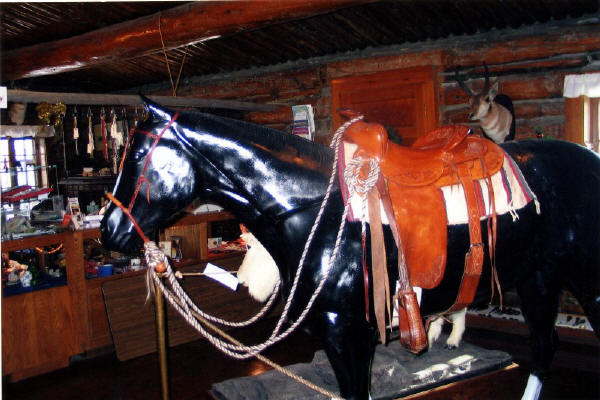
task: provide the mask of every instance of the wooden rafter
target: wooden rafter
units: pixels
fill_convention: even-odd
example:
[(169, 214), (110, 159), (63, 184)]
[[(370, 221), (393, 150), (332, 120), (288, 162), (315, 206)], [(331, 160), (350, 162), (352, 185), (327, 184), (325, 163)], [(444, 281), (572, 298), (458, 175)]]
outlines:
[(259, 27), (266, 24), (283, 22), (329, 12), (343, 7), (374, 1), (340, 0), (308, 0), (304, 1), (242, 1), (220, 2), (193, 2), (148, 16), (121, 23), (73, 37), (12, 50), (2, 54), (2, 82), (31, 77), (55, 74), (80, 69), (118, 60), (134, 58), (158, 52), (164, 48), (169, 50), (208, 40), (213, 38)]
[[(141, 97), (137, 95), (115, 94), (61, 93), (63, 92), (43, 92), (20, 90), (9, 90), (7, 92), (7, 99), (11, 102), (33, 103), (46, 102), (61, 102), (66, 104), (87, 105), (134, 105), (143, 104)], [(210, 99), (198, 98), (163, 96), (147, 96), (151, 100), (166, 107), (191, 107), (228, 109), (246, 111), (258, 111), (271, 112), (277, 110), (280, 105), (272, 104), (254, 103), (231, 100)]]

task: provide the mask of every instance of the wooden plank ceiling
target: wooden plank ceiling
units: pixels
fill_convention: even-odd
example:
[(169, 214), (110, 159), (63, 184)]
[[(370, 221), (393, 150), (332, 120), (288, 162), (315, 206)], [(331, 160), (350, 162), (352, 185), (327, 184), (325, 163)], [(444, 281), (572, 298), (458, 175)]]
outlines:
[[(311, 1), (262, 3), (255, 1), (221, 3), (135, 2), (120, 3), (108, 2), (0, 3), (0, 34), (2, 63), (1, 84), (18, 89), (104, 93), (122, 91), (168, 80), (168, 73), (158, 31), (158, 22), (163, 23), (164, 40), (171, 71), (176, 77), (183, 59), (182, 78), (229, 72), (372, 48), (485, 32), (494, 29), (515, 28), (555, 20), (562, 20), (599, 13), (599, 0), (428, 0), (372, 1), (317, 0)], [(153, 46), (149, 49), (114, 45), (109, 55), (96, 53), (108, 34), (120, 35), (114, 43), (124, 42), (137, 35), (153, 34)], [(213, 16), (210, 23), (191, 26), (185, 20), (185, 6), (199, 15)], [(61, 53), (69, 43), (79, 49), (74, 55), (61, 57)], [(196, 36), (178, 42), (170, 39), (177, 35), (184, 36), (192, 31)], [(49, 59), (47, 71), (34, 64)], [(221, 35), (212, 40), (198, 41), (212, 35)], [(130, 30), (138, 25), (143, 32)], [(28, 75), (22, 71), (37, 71)]]

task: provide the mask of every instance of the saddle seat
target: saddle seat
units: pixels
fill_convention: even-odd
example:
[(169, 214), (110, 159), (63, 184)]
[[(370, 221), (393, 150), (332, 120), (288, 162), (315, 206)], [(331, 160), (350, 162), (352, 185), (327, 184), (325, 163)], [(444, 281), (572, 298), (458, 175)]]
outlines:
[(465, 179), (475, 180), (490, 177), (502, 167), (504, 153), (496, 144), (486, 139), (469, 135), (469, 128), (465, 126), (448, 126), (437, 129), (422, 136), (410, 147), (401, 146), (388, 140), (387, 133), (382, 125), (360, 121), (351, 125), (344, 134), (344, 140), (357, 144), (356, 156), (364, 155), (378, 159), (390, 198), (396, 224), (401, 240), (411, 286), (416, 286), (428, 289), (436, 287), (443, 277), (446, 265), (447, 223), (446, 209), (441, 187), (459, 183), (464, 185)]

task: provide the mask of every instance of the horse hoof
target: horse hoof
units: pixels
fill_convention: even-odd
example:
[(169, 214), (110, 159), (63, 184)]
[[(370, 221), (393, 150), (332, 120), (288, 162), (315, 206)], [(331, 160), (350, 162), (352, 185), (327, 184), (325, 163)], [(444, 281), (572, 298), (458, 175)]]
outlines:
[(448, 350), (454, 350), (458, 348), (458, 346), (454, 345), (447, 344), (444, 348)]

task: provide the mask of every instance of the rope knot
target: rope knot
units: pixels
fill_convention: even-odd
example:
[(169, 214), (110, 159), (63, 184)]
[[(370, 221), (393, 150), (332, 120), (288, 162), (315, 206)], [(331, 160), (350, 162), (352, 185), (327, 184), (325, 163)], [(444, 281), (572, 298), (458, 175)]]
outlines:
[(153, 268), (156, 272), (160, 273), (165, 272), (167, 263), (167, 259), (165, 255), (156, 245), (153, 241), (148, 241), (144, 243), (145, 256), (147, 264), (149, 268)]
[(355, 157), (349, 161), (344, 171), (343, 177), (348, 187), (351, 196), (354, 194), (364, 197), (376, 184), (379, 178), (380, 172), (380, 166), (378, 161), (374, 158), (363, 159), (362, 157)]

